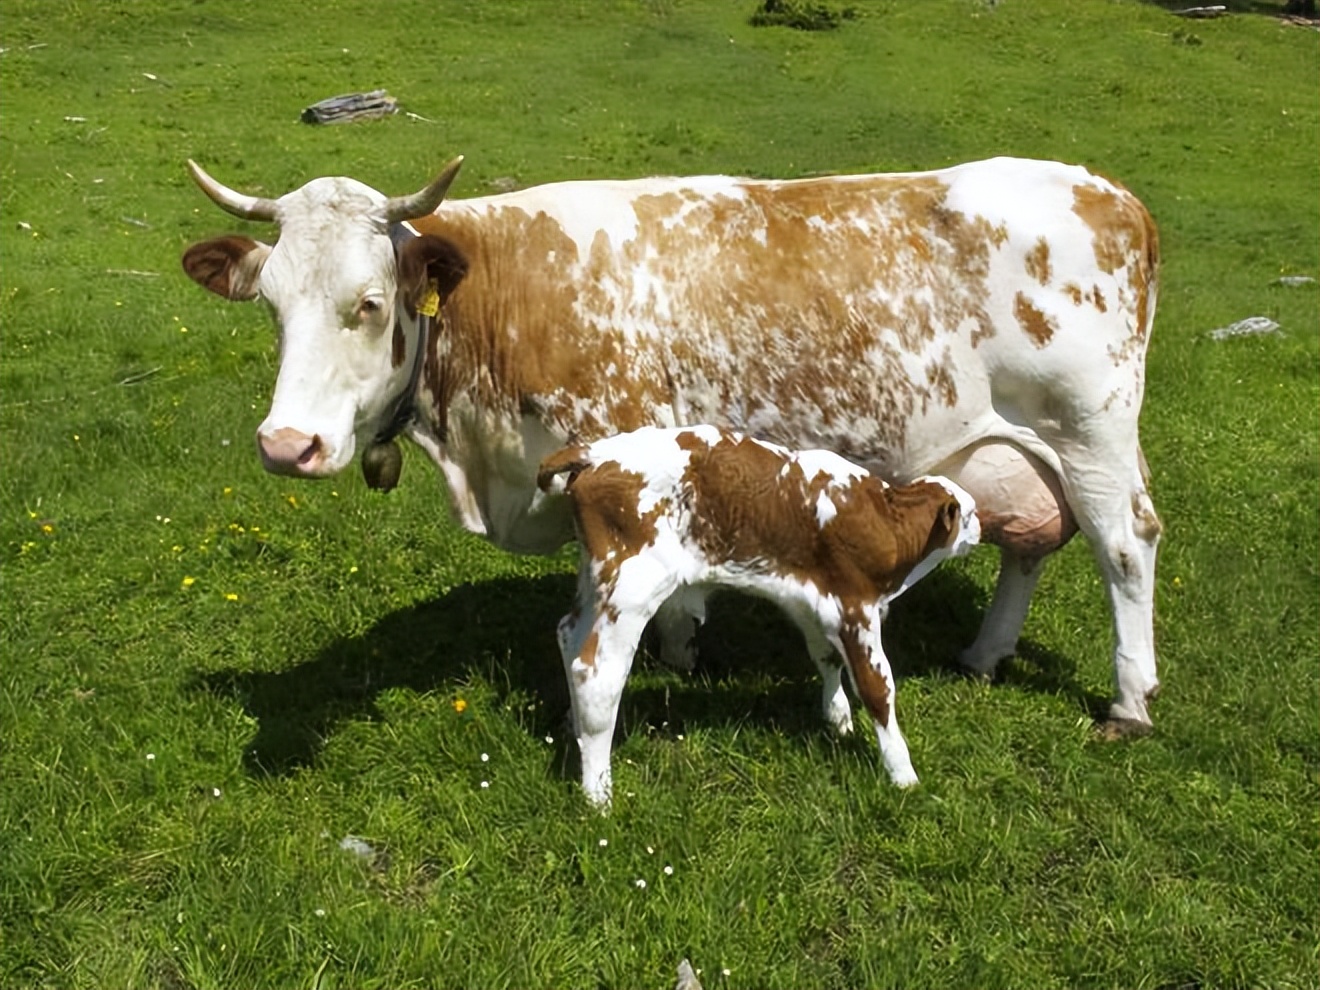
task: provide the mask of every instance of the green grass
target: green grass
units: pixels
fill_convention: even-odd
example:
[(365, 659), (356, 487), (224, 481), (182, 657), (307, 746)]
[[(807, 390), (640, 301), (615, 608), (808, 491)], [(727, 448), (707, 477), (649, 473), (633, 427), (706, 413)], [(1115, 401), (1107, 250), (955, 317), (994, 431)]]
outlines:
[[(859, 17), (825, 33), (748, 26), (754, 0), (261, 4), (6, 1), (0, 33), (0, 229), (0, 987), (671, 986), (677, 961), (690, 956), (706, 987), (1313, 987), (1320, 978), (1320, 616), (1319, 289), (1273, 285), (1280, 274), (1320, 275), (1318, 35), (1259, 13), (1192, 23), (1140, 2), (855, 2)], [(1113, 746), (1097, 740), (1090, 718), (1109, 695), (1110, 616), (1086, 547), (1078, 540), (1049, 564), (1018, 656), (991, 687), (954, 677), (948, 661), (973, 635), (994, 574), (989, 550), (940, 571), (903, 600), (886, 630), (920, 789), (902, 794), (887, 786), (869, 735), (835, 742), (821, 725), (812, 670), (781, 619), (754, 603), (722, 601), (702, 635), (703, 665), (691, 678), (640, 661), (623, 706), (612, 817), (598, 818), (578, 794), (554, 624), (572, 597), (572, 553), (540, 560), (503, 555), (451, 525), (437, 474), (411, 449), (399, 490), (381, 497), (354, 475), (312, 486), (262, 474), (251, 441), (275, 380), (274, 336), (261, 309), (218, 302), (182, 277), (177, 257), (189, 242), (243, 226), (213, 208), (185, 176), (189, 156), (238, 189), (276, 195), (318, 174), (350, 174), (388, 192), (411, 191), (455, 152), (468, 156), (455, 195), (571, 177), (717, 172), (769, 175), (923, 167), (1003, 153), (1082, 161), (1134, 188), (1161, 223), (1165, 263), (1142, 433), (1167, 534), (1161, 553), (1156, 624), (1164, 686), (1153, 737)], [(318, 129), (297, 123), (301, 108), (327, 96), (378, 86), (421, 117)], [(1254, 314), (1276, 318), (1283, 334), (1213, 343), (1206, 331)], [(352, 834), (376, 851), (362, 858), (338, 846)]]

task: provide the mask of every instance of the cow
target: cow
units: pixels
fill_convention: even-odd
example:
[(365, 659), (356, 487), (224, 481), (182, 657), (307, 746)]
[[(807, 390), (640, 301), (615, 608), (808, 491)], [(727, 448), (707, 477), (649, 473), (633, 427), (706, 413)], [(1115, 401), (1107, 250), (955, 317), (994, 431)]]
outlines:
[[(572, 439), (590, 440), (647, 426), (718, 425), (791, 448), (826, 448), (900, 485), (924, 474), (948, 477), (974, 496), (985, 540), (1000, 546), (1000, 575), (978, 634), (958, 659), (972, 674), (988, 677), (1015, 648), (1044, 559), (1080, 529), (1093, 549), (1114, 616), (1114, 695), (1104, 732), (1114, 736), (1150, 731), (1149, 701), (1159, 687), (1152, 628), (1156, 551), (1162, 528), (1151, 498), (1137, 429), (1157, 291), (1158, 236), (1150, 215), (1133, 193), (1079, 166), (1003, 157), (924, 172), (762, 180), (716, 176), (558, 182), (490, 197), (444, 201), (461, 156), (418, 193), (391, 198), (349, 177), (320, 177), (274, 200), (235, 192), (189, 161), (192, 176), (211, 201), (237, 217), (279, 224), (274, 244), (236, 234), (195, 244), (182, 255), (193, 280), (228, 300), (265, 299), (280, 327), (281, 360), (270, 409), (256, 434), (265, 469), (302, 479), (334, 476), (360, 453), (368, 481), (386, 489), (398, 479), (397, 436), (413, 439), (440, 467), (461, 525), (512, 551), (549, 553), (574, 537), (568, 502), (536, 487), (540, 461)], [(689, 657), (694, 621), (676, 611), (657, 617), (662, 655), (678, 663)]]
[(643, 630), (662, 607), (677, 600), (682, 611), (701, 619), (708, 592), (730, 587), (775, 601), (799, 628), (824, 682), (822, 700), (825, 717), (841, 735), (852, 732), (851, 708), (842, 687), (842, 659), (855, 691), (869, 710), (887, 774), (901, 788), (918, 783), (896, 716), (894, 678), (881, 644), (881, 625), (891, 602), (947, 557), (965, 554), (980, 538), (973, 498), (946, 478), (926, 477), (896, 488), (828, 450), (794, 451), (712, 426), (666, 428), (648, 427), (559, 451), (544, 460), (537, 478), (540, 489), (569, 495), (582, 554), (575, 608), (559, 624), (558, 637), (568, 682), (585, 792), (596, 806), (609, 806), (612, 787), (610, 752), (620, 699)]

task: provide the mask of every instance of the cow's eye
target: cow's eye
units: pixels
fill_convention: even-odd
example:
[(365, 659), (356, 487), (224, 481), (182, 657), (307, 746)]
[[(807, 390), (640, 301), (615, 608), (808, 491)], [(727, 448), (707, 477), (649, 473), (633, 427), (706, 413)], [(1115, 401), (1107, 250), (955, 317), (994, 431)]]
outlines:
[(358, 312), (360, 319), (369, 320), (373, 319), (383, 312), (384, 308), (384, 303), (381, 299), (374, 297), (366, 297), (359, 303)]

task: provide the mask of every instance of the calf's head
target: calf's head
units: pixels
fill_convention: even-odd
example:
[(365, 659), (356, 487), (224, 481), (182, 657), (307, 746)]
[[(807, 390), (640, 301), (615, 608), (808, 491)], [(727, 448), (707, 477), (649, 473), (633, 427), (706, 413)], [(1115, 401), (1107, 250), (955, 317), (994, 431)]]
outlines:
[(902, 510), (909, 526), (914, 527), (909, 549), (916, 552), (906, 562), (910, 568), (891, 597), (898, 597), (947, 558), (966, 554), (980, 541), (981, 531), (973, 497), (958, 485), (941, 476), (929, 476), (917, 479), (908, 485), (884, 489), (884, 496), (891, 506)]
[(466, 262), (454, 244), (433, 235), (418, 236), (400, 224), (435, 211), (462, 163), (461, 156), (451, 161), (434, 181), (414, 195), (390, 198), (359, 182), (343, 177), (319, 178), (275, 200), (245, 195), (223, 186), (190, 160), (189, 169), (195, 181), (219, 207), (241, 218), (276, 223), (280, 234), (273, 246), (238, 234), (197, 243), (182, 255), (185, 272), (203, 287), (229, 300), (265, 300), (280, 328), (280, 367), (269, 412), (257, 431), (258, 449), (268, 472), (310, 478), (333, 476), (385, 430), (404, 401), (422, 357), (417, 308), (434, 291), (442, 301), (466, 275)]
[(981, 539), (981, 530), (973, 497), (965, 490), (948, 479), (941, 476), (926, 476), (915, 481), (912, 486), (929, 486), (943, 491), (935, 503), (938, 507), (927, 545), (927, 553), (943, 552), (946, 556), (961, 556), (967, 554)]

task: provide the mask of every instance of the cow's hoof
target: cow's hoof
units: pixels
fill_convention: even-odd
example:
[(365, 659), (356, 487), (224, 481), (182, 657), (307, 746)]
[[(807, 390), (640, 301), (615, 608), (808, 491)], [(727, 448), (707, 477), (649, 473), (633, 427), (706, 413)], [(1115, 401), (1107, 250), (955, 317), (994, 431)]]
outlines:
[(660, 663), (669, 670), (681, 673), (690, 673), (694, 670), (696, 665), (697, 653), (695, 639), (683, 644), (677, 644), (666, 638), (661, 637), (659, 656)]
[(983, 684), (989, 684), (993, 682), (995, 678), (995, 671), (993, 668), (989, 670), (985, 670), (960, 662), (955, 669), (964, 678), (971, 681)]
[(1112, 717), (1098, 724), (1097, 729), (1101, 738), (1106, 741), (1114, 741), (1138, 738), (1151, 734), (1154, 726), (1149, 722), (1128, 718)]

